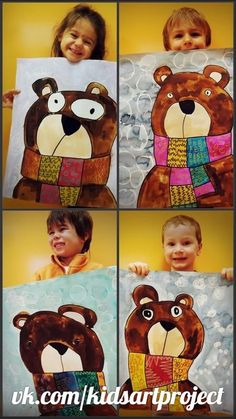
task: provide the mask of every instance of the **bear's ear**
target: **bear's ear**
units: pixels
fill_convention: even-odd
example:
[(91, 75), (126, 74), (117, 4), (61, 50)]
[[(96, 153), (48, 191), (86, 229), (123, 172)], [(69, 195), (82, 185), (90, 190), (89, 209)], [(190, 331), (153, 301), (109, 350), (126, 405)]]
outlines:
[(93, 327), (97, 320), (97, 318), (96, 314), (93, 310), (77, 305), (72, 304), (68, 305), (64, 305), (59, 307), (58, 309), (58, 313), (65, 316), (73, 319), (91, 328)]
[(96, 94), (100, 94), (104, 96), (108, 96), (108, 92), (106, 88), (102, 84), (95, 82), (91, 82), (87, 87), (86, 92), (89, 93)]
[(56, 82), (55, 79), (51, 78), (43, 78), (35, 81), (32, 85), (32, 87), (36, 94), (40, 97), (45, 95), (48, 94), (54, 93), (58, 91), (58, 87)]
[(171, 70), (168, 66), (163, 66), (156, 69), (153, 75), (154, 76), (154, 80), (156, 81), (158, 85), (162, 86), (167, 77), (168, 77), (173, 74)]
[(224, 68), (220, 66), (216, 65), (209, 65), (204, 68), (203, 73), (206, 77), (209, 77), (216, 81), (219, 86), (223, 88), (227, 85), (230, 79), (230, 76), (227, 70)]
[(23, 311), (19, 313), (13, 318), (13, 323), (16, 328), (21, 329), (22, 329), (26, 321), (30, 316), (30, 314), (26, 312)]
[(137, 307), (148, 302), (152, 302), (153, 301), (158, 302), (159, 299), (157, 291), (152, 286), (146, 285), (138, 285), (134, 290), (132, 294), (133, 295), (133, 299)]
[(193, 298), (188, 294), (180, 294), (176, 297), (175, 301), (176, 303), (180, 303), (186, 306), (186, 308), (192, 308), (193, 304)]

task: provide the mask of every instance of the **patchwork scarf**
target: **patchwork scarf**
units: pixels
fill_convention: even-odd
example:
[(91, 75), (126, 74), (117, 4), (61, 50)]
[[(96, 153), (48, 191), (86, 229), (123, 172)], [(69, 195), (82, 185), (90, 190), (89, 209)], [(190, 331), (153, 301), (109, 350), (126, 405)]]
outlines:
[[(78, 399), (81, 400), (85, 386), (89, 389), (89, 387), (93, 387), (93, 392), (97, 392), (101, 393), (103, 386), (106, 386), (104, 374), (103, 372), (77, 371), (70, 371), (66, 372), (34, 374), (33, 373), (33, 378), (36, 392), (39, 400), (43, 392), (47, 391), (51, 393), (56, 392), (62, 393), (69, 391), (78, 393)], [(58, 416), (86, 416), (84, 409), (80, 410), (80, 405), (78, 404), (62, 405), (60, 401), (56, 404), (39, 404), (39, 411), (44, 415), (48, 414)], [(86, 396), (85, 398), (85, 405), (86, 403)]]
[(204, 136), (186, 138), (182, 139), (176, 138), (171, 138), (155, 135), (154, 140), (154, 154), (156, 165), (170, 167), (170, 193), (171, 207), (181, 207), (179, 206), (193, 207), (197, 206), (197, 198), (203, 195), (215, 192), (215, 187), (208, 175), (204, 166), (205, 164), (219, 160), (232, 154), (232, 143), (231, 132), (223, 135), (202, 137)]
[[(148, 390), (159, 387), (159, 391), (169, 391), (167, 392), (179, 391), (179, 382), (188, 379), (188, 372), (193, 362), (193, 360), (168, 356), (155, 355), (151, 355), (139, 353), (129, 353), (129, 357), (128, 361), (129, 367), (129, 374), (132, 385), (133, 391)], [(180, 402), (180, 396), (176, 396), (174, 404), (166, 405), (163, 406), (164, 411), (168, 410), (171, 411), (186, 411)]]
[(22, 164), (21, 171), (22, 176), (41, 183), (40, 202), (58, 204), (64, 206), (76, 206), (76, 205), (82, 185), (105, 185), (108, 179), (110, 167), (110, 155), (95, 158), (87, 159), (54, 156), (42, 155), (28, 148), (25, 148)]

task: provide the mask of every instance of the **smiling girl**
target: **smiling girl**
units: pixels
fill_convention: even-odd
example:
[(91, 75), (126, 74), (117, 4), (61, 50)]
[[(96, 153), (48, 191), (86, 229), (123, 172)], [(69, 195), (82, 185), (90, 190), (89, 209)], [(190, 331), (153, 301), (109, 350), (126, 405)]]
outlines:
[[(72, 63), (77, 63), (85, 59), (93, 59), (102, 60), (105, 55), (105, 49), (106, 27), (105, 21), (101, 15), (86, 4), (80, 4), (82, 5), (77, 5), (70, 11), (56, 28), (55, 35), (52, 47), (51, 54), (54, 57), (63, 57)], [(20, 90), (12, 89), (5, 92), (2, 97), (2, 106), (6, 108), (12, 108), (14, 97), (20, 93)]]
[(105, 52), (105, 44), (106, 28), (104, 19), (100, 14), (87, 5), (77, 5), (68, 13), (56, 29), (54, 41), (52, 47), (52, 56), (59, 57), (65, 57), (70, 62), (75, 63), (85, 59), (95, 59), (100, 60), (104, 58)]

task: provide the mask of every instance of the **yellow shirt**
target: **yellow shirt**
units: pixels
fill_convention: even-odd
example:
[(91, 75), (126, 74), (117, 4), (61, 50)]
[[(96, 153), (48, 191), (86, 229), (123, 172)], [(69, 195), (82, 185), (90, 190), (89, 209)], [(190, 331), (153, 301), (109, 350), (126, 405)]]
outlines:
[(68, 266), (64, 266), (56, 256), (52, 255), (51, 258), (51, 263), (37, 270), (34, 275), (34, 280), (43, 280), (58, 277), (60, 276), (73, 274), (79, 272), (100, 269), (104, 266), (95, 262), (90, 261), (89, 253), (87, 252), (82, 254), (76, 254)]

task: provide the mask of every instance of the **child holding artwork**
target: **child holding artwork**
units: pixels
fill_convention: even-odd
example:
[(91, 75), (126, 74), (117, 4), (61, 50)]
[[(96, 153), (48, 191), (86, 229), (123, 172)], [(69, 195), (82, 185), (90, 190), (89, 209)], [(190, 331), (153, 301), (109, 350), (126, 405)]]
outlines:
[[(56, 30), (51, 52), (53, 57), (65, 57), (70, 63), (77, 63), (82, 60), (87, 59), (103, 60), (105, 53), (105, 48), (106, 26), (103, 17), (97, 12), (93, 10), (90, 6), (81, 4), (82, 5), (76, 5), (65, 17), (58, 26)], [(3, 107), (12, 108), (14, 97), (20, 93), (20, 90), (13, 89), (3, 93), (2, 102)]]
[[(178, 215), (172, 217), (165, 222), (162, 228), (162, 241), (165, 259), (171, 271), (194, 271), (194, 268), (196, 257), (200, 255), (202, 247), (202, 238), (200, 225), (194, 218), (184, 215)], [(149, 266), (146, 263), (140, 262), (129, 263), (128, 269), (130, 270), (138, 275), (145, 276), (150, 272)], [(222, 268), (221, 275), (223, 279), (233, 280), (233, 268)]]
[[(193, 271), (195, 259), (201, 253), (202, 243), (201, 230), (198, 222), (191, 217), (182, 215), (170, 218), (163, 226), (162, 235), (162, 240), (165, 259), (169, 266), (171, 271)], [(164, 46), (167, 51), (191, 50), (195, 49), (206, 48), (211, 44), (211, 30), (209, 24), (201, 14), (193, 8), (184, 7), (174, 11), (165, 24), (163, 31), (163, 40)], [(138, 262), (129, 264), (129, 269), (139, 275), (146, 276), (149, 272), (149, 267), (146, 263)], [(233, 280), (233, 268), (223, 268), (221, 274), (224, 279)]]
[(50, 245), (54, 254), (51, 257), (51, 263), (37, 270), (35, 274), (35, 280), (42, 280), (71, 274), (83, 271), (93, 270), (102, 268), (102, 265), (91, 261), (89, 251), (92, 238), (93, 222), (91, 215), (87, 211), (76, 209), (58, 210), (57, 209), (51, 211), (47, 219), (47, 228)]
[(208, 23), (202, 15), (196, 10), (188, 7), (184, 7), (174, 11), (167, 21), (164, 27), (163, 32), (163, 42), (164, 46), (167, 51), (171, 50), (174, 51), (184, 50), (203, 49), (208, 47), (211, 43), (211, 31), (210, 27)]

